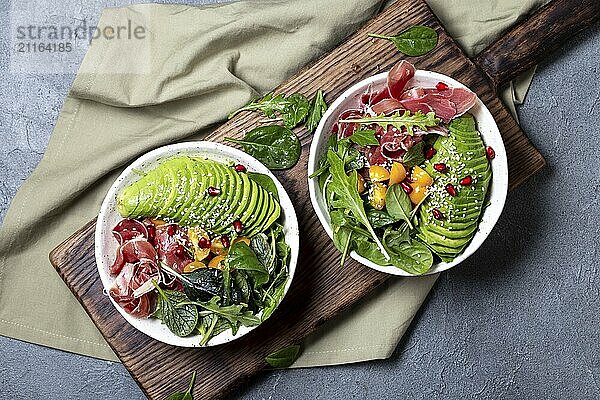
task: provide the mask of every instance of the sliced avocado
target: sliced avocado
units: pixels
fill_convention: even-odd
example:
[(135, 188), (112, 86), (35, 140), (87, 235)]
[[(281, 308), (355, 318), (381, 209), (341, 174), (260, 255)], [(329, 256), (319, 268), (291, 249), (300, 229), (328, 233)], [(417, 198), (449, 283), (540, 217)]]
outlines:
[(179, 158), (174, 158), (163, 161), (159, 167), (162, 172), (170, 175), (170, 189), (168, 197), (160, 211), (159, 210), (158, 215), (163, 216), (169, 217), (172, 213), (176, 198), (179, 191), (178, 170), (181, 167)]
[(229, 211), (229, 213), (222, 213), (219, 217), (215, 219), (213, 230), (217, 233), (224, 233), (230, 230), (234, 219), (229, 220), (231, 216), (230, 214), (233, 209), (237, 207), (241, 200), (243, 196), (244, 192), (244, 181), (242, 177), (246, 173), (239, 173), (231, 168), (230, 169), (233, 173), (233, 186), (231, 192), (230, 191), (231, 201)]
[(226, 182), (226, 178), (225, 175), (221, 169), (216, 167), (216, 162), (211, 160), (207, 160), (203, 163), (207, 170), (207, 175), (210, 177), (214, 177), (214, 184), (213, 186), (221, 191), (219, 195), (215, 196), (209, 195), (207, 190), (202, 202), (196, 207), (194, 220), (190, 220), (191, 226), (199, 226), (206, 228), (211, 225), (211, 221), (207, 220), (206, 216), (210, 214), (216, 206), (223, 202), (223, 187)]
[(202, 179), (201, 184), (197, 189), (195, 196), (196, 198), (182, 218), (181, 223), (186, 225), (195, 226), (202, 226), (204, 225), (199, 223), (206, 209), (205, 204), (213, 199), (208, 192), (209, 187), (218, 187), (220, 183), (218, 175), (213, 171), (209, 163), (205, 162), (208, 160), (194, 159), (194, 168), (196, 172)]
[(252, 190), (251, 197), (247, 207), (244, 211), (240, 217), (240, 220), (246, 229), (252, 229), (251, 221), (252, 223), (252, 218), (256, 213), (263, 205), (263, 201), (265, 198), (265, 191), (255, 182), (251, 180), (250, 182)]

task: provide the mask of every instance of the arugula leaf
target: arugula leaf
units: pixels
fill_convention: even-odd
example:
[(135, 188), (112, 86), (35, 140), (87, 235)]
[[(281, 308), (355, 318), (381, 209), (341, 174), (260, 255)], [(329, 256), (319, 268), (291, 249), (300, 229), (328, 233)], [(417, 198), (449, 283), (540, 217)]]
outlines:
[(220, 297), (215, 295), (210, 301), (206, 302), (187, 301), (179, 304), (179, 306), (188, 305), (195, 305), (210, 312), (201, 311), (202, 316), (208, 315), (211, 312), (224, 318), (232, 325), (240, 323), (244, 326), (255, 326), (260, 323), (260, 319), (254, 315), (251, 311), (243, 309), (247, 306), (243, 304), (224, 306), (219, 305)]
[(300, 354), (301, 347), (298, 345), (292, 345), (279, 350), (272, 353), (267, 356), (265, 360), (271, 367), (276, 368), (286, 368), (292, 365), (297, 359)]
[(313, 132), (315, 131), (323, 115), (328, 107), (324, 99), (324, 95), (323, 91), (319, 89), (315, 95), (312, 101), (310, 111), (305, 125), (308, 131)]
[(272, 286), (266, 291), (264, 295), (265, 299), (265, 305), (261, 316), (261, 320), (264, 321), (269, 318), (278, 306), (282, 299), (284, 294), (285, 288), (287, 284), (289, 276), (286, 269), (282, 268), (277, 276), (274, 280)]
[(402, 157), (402, 162), (406, 165), (411, 167), (422, 164), (425, 160), (425, 142), (421, 141), (415, 145), (410, 148)]
[(270, 118), (276, 118), (279, 113), (286, 127), (291, 129), (297, 125), (305, 119), (309, 110), (309, 103), (305, 96), (298, 94), (293, 94), (287, 97), (283, 94), (273, 95), (273, 93), (268, 93), (262, 98), (254, 100), (245, 106), (229, 114), (228, 118), (230, 119), (241, 111), (260, 111)]
[(402, 53), (409, 56), (421, 56), (431, 51), (436, 47), (438, 40), (438, 34), (434, 29), (423, 26), (412, 26), (399, 34), (394, 36), (381, 35), (371, 33), (367, 35), (371, 37), (386, 39), (392, 41), (398, 50)]
[(255, 286), (263, 286), (269, 279), (269, 274), (265, 266), (263, 266), (252, 249), (245, 242), (238, 242), (231, 246), (226, 259), (226, 263), (230, 269), (243, 270), (247, 271), (248, 275), (252, 277), (254, 282)]
[(398, 111), (392, 115), (387, 116), (383, 113), (377, 116), (369, 116), (361, 118), (340, 120), (339, 122), (344, 123), (376, 124), (386, 129), (389, 124), (401, 131), (402, 131), (402, 128), (406, 128), (408, 134), (412, 136), (414, 133), (414, 128), (417, 127), (425, 131), (429, 127), (437, 126), (439, 123), (439, 119), (435, 117), (434, 112), (428, 112), (426, 115), (419, 111), (411, 115), (410, 111), (406, 110), (402, 114)]
[(389, 187), (386, 193), (386, 209), (389, 215), (397, 220), (401, 220), (406, 221), (411, 229), (413, 228), (411, 220), (412, 204), (409, 197), (399, 184), (394, 184)]
[(287, 169), (293, 167), (299, 160), (301, 153), (301, 146), (298, 137), (288, 128), (278, 125), (272, 125), (258, 127), (248, 132), (242, 140), (227, 137), (223, 140), (241, 145), (247, 153), (258, 159), (270, 169), (275, 170)]
[(192, 392), (196, 377), (196, 371), (194, 371), (190, 382), (188, 388), (186, 392), (178, 393), (174, 393), (170, 395), (167, 399), (168, 400), (193, 400)]
[(309, 112), (309, 103), (305, 96), (300, 94), (292, 94), (287, 98), (288, 104), (280, 111), (284, 124), (284, 126), (290, 129), (294, 128), (306, 118)]
[(231, 328), (230, 323), (225, 319), (214, 313), (211, 313), (201, 318), (200, 322), (197, 327), (198, 332), (202, 338), (199, 344), (203, 346), (210, 341), (210, 339)]
[(181, 305), (179, 304), (189, 302), (189, 298), (182, 292), (170, 290), (164, 290), (160, 288), (153, 278), (152, 282), (157, 290), (158, 294), (156, 309), (152, 316), (159, 318), (176, 336), (184, 337), (190, 335), (194, 330), (198, 321), (198, 310), (194, 305), (188, 304)]
[(341, 200), (346, 203), (347, 208), (360, 223), (364, 225), (385, 256), (390, 258), (380, 241), (373, 229), (368, 219), (364, 208), (364, 204), (357, 189), (357, 173), (354, 169), (349, 176), (346, 174), (344, 164), (342, 160), (335, 152), (329, 149), (327, 157), (330, 165), (330, 170), (332, 177), (332, 181), (330, 185), (332, 189)]
[(266, 190), (279, 202), (280, 199), (277, 187), (273, 180), (269, 175), (253, 172), (248, 172), (247, 174), (249, 179), (253, 180), (255, 182), (260, 186)]
[(379, 141), (376, 139), (375, 135), (376, 131), (371, 129), (365, 130), (356, 130), (349, 138), (352, 142), (360, 146), (367, 146), (371, 145), (375, 146), (379, 145)]

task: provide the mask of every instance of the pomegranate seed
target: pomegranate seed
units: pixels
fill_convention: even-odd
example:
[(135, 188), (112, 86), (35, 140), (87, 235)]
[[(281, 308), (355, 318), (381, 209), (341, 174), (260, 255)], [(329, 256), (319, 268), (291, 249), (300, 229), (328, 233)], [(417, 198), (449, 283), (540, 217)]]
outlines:
[(440, 220), (444, 219), (444, 215), (443, 214), (439, 209), (435, 208), (433, 208), (432, 211), (432, 213), (435, 219)]
[(204, 237), (201, 237), (198, 242), (198, 244), (199, 248), (203, 249), (207, 249), (211, 247), (211, 241), (208, 239)]
[(447, 165), (444, 163), (438, 163), (434, 164), (434, 169), (439, 172), (443, 172), (447, 170)]
[(238, 172), (242, 172), (242, 173), (247, 171), (247, 169), (244, 165), (240, 164), (238, 164), (234, 166), (235, 171)]
[(436, 89), (442, 91), (440, 90), (445, 90), (449, 89), (449, 86), (446, 84), (442, 82), (438, 82), (436, 85)]
[(212, 186), (207, 189), (209, 195), (215, 197), (213, 196), (218, 196), (220, 193), (221, 192), (219, 188), (213, 187)]
[(402, 181), (400, 184), (403, 190), (408, 194), (410, 194), (413, 190), (412, 186), (406, 182)]
[(432, 159), (437, 152), (434, 148), (430, 146), (430, 147), (427, 148), (425, 152), (425, 158), (428, 160)]
[(456, 188), (450, 183), (445, 186), (446, 191), (453, 197), (456, 197), (457, 195)]
[(243, 228), (243, 225), (241, 221), (240, 220), (236, 220), (233, 222), (233, 226), (236, 233), (238, 233), (242, 232)]
[(152, 244), (154, 244), (156, 235), (156, 229), (154, 225), (149, 225), (145, 228), (147, 228), (148, 236), (148, 241)]
[(177, 229), (176, 225), (172, 224), (168, 226), (166, 231), (169, 236), (174, 236), (177, 230)]
[(494, 149), (490, 146), (489, 145), (486, 149), (486, 155), (489, 161), (495, 158), (495, 153)]
[(228, 236), (227, 235), (223, 235), (221, 238), (221, 242), (225, 248), (229, 247), (230, 243), (230, 240)]
[(464, 186), (468, 186), (472, 184), (473, 180), (471, 176), (469, 175), (463, 178), (459, 181), (460, 185)]
[(175, 248), (174, 253), (177, 257), (183, 257), (185, 254), (185, 248), (181, 245), (179, 245)]

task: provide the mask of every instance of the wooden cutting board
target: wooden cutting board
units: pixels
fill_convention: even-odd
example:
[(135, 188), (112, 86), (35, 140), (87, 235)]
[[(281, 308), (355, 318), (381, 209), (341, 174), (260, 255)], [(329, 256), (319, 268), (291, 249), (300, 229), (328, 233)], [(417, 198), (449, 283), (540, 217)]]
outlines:
[[(194, 369), (199, 372), (194, 397), (204, 400), (221, 398), (268, 366), (264, 360), (267, 355), (286, 346), (299, 343), (327, 320), (338, 314), (389, 277), (350, 260), (340, 273), (339, 254), (319, 223), (310, 203), (307, 185), (307, 164), (311, 134), (298, 129), (303, 148), (301, 160), (293, 169), (276, 174), (287, 190), (295, 205), (301, 227), (301, 255), (291, 289), (273, 317), (249, 334), (231, 343), (211, 348), (193, 349), (178, 348), (158, 342), (137, 331), (122, 318), (105, 295), (96, 268), (94, 253), (94, 237), (95, 221), (89, 223), (53, 251), (50, 256), (51, 262), (90, 316), (109, 344), (147, 396), (152, 399), (162, 399), (174, 392), (186, 387)], [(321, 87), (327, 94), (326, 99), (330, 102), (352, 84), (369, 76), (388, 69), (402, 57), (389, 41), (368, 39), (367, 32), (396, 33), (412, 25), (425, 25), (436, 29), (439, 34), (439, 44), (433, 52), (421, 57), (408, 59), (419, 68), (436, 71), (457, 79), (475, 91), (494, 115), (504, 139), (508, 155), (510, 189), (517, 186), (544, 166), (544, 159), (533, 146), (496, 95), (497, 87), (533, 65), (544, 51), (532, 51), (543, 44), (547, 52), (551, 46), (547, 31), (552, 32), (555, 45), (574, 31), (573, 24), (564, 23), (567, 9), (572, 12), (574, 5), (565, 0), (556, 1), (484, 52), (474, 61), (468, 58), (445, 31), (423, 0), (400, 0), (353, 35), (339, 47), (305, 68), (276, 90), (287, 93), (298, 92), (311, 95)], [(244, 113), (215, 130), (207, 139), (220, 142), (225, 135), (243, 136), (243, 132), (257, 126), (257, 114)], [(589, 7), (598, 15), (596, 0), (582, 0), (577, 5)], [(553, 23), (559, 27), (553, 31), (548, 27)]]

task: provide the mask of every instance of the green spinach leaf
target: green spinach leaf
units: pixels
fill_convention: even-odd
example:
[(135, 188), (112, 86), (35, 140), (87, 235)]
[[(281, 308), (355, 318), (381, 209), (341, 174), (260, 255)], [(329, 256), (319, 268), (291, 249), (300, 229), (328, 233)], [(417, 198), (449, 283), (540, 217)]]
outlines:
[(159, 287), (153, 279), (152, 281), (158, 292), (156, 309), (152, 316), (158, 318), (176, 335), (182, 337), (190, 335), (194, 330), (198, 321), (198, 311), (196, 307), (190, 304), (180, 305), (182, 303), (188, 302), (189, 298), (182, 292), (170, 290), (164, 290)]
[(269, 175), (253, 172), (248, 172), (248, 178), (254, 181), (260, 186), (266, 190), (279, 202), (280, 199), (276, 184), (273, 180)]
[(192, 392), (196, 377), (196, 371), (194, 371), (190, 382), (188, 388), (186, 392), (176, 393), (173, 394), (168, 397), (167, 400), (193, 400)]
[(386, 210), (390, 216), (398, 221), (401, 220), (407, 222), (408, 226), (412, 229), (412, 223), (411, 218), (412, 204), (409, 197), (399, 184), (394, 184), (389, 187), (386, 194)]
[(261, 286), (269, 281), (269, 274), (265, 266), (258, 260), (257, 256), (251, 248), (245, 242), (238, 242), (231, 246), (226, 259), (226, 263), (230, 269), (243, 270), (247, 272), (253, 279), (255, 286)]
[(300, 142), (296, 134), (286, 127), (275, 125), (258, 127), (248, 132), (242, 140), (226, 137), (224, 140), (241, 145), (246, 152), (256, 158), (264, 164), (270, 169), (277, 170), (287, 169), (293, 167), (299, 160), (301, 153), (301, 147)]
[(421, 56), (431, 51), (436, 47), (438, 40), (438, 34), (434, 29), (423, 26), (413, 26), (395, 36), (380, 35), (371, 33), (367, 35), (371, 37), (386, 39), (392, 41), (399, 51), (404, 54), (410, 56)]
[(416, 240), (412, 240), (411, 242), (403, 241), (396, 243), (389, 247), (391, 258), (390, 262), (394, 266), (414, 275), (419, 275), (428, 271), (431, 267), (433, 263), (433, 256), (430, 250), (422, 243)]
[(323, 115), (327, 109), (327, 105), (324, 99), (324, 94), (322, 90), (318, 90), (313, 99), (311, 103), (311, 106), (306, 123), (306, 127), (308, 131), (313, 132), (315, 131)]
[(385, 226), (390, 225), (398, 221), (391, 217), (386, 211), (374, 209), (375, 208), (371, 208), (366, 210), (367, 216), (371, 224), (375, 228), (381, 228)]
[(268, 355), (265, 360), (271, 367), (276, 368), (286, 368), (292, 365), (296, 361), (300, 354), (301, 347), (298, 345), (293, 345), (279, 350)]
[(412, 147), (404, 154), (402, 158), (402, 162), (406, 165), (411, 167), (422, 164), (425, 160), (425, 142), (421, 141)]
[(274, 270), (276, 258), (276, 250), (275, 243), (272, 243), (271, 240), (274, 242), (274, 237), (272, 234), (270, 239), (266, 234), (262, 233), (256, 235), (251, 239), (250, 243), (250, 247), (254, 252), (256, 256), (259, 261), (267, 270), (270, 274)]

